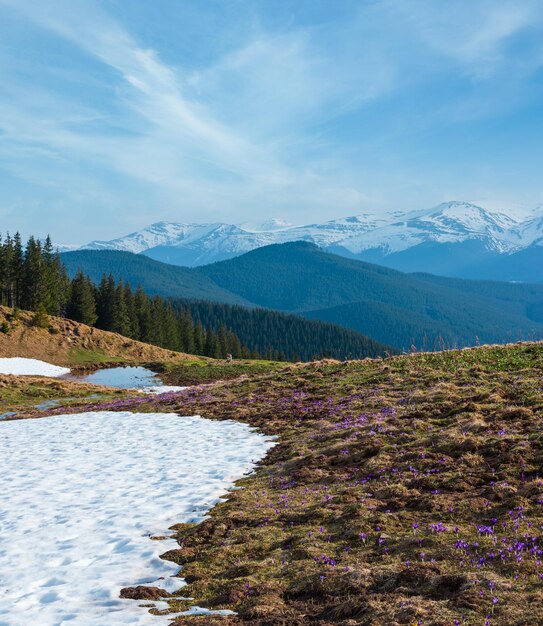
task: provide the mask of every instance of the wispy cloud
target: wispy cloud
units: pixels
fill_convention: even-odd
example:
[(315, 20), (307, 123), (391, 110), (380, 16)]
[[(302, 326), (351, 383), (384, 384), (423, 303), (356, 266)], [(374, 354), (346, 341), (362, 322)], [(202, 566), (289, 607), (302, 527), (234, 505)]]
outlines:
[[(258, 211), (290, 214), (297, 221), (354, 212), (366, 206), (394, 208), (402, 200), (409, 206), (455, 183), (440, 171), (431, 182), (410, 157), (408, 143), (428, 129), (523, 106), (532, 74), (542, 65), (543, 55), (534, 32), (543, 26), (542, 6), (537, 0), (520, 3), (464, 0), (449, 5), (433, 0), (386, 0), (354, 6), (348, 14), (322, 22), (298, 24), (296, 20), (260, 17), (225, 52), (221, 47), (204, 63), (189, 63), (180, 56), (175, 65), (110, 14), (102, 2), (60, 0), (38, 3), (28, 0), (0, 0), (0, 12), (32, 25), (33, 32), (55, 39), (81, 56), (86, 68), (65, 61), (64, 80), (80, 83), (81, 89), (65, 91), (60, 78), (28, 84), (33, 71), (8, 55), (1, 74), (7, 98), (0, 100), (0, 163), (10, 179), (9, 192), (0, 193), (0, 201), (9, 208), (17, 178), (32, 184), (20, 197), (43, 196), (63, 207), (68, 197), (77, 212), (92, 209), (105, 216), (115, 211), (119, 229), (140, 226), (153, 219), (243, 219)], [(513, 68), (516, 82), (514, 91), (502, 80)], [(461, 89), (446, 89), (449, 74)]]

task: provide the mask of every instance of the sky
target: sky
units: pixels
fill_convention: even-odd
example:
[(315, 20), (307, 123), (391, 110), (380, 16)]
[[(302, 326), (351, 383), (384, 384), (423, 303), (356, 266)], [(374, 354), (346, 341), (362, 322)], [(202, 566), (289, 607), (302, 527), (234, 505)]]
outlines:
[(447, 200), (464, 200), (512, 213), (522, 213), (543, 202), (543, 1), (531, 0), (263, 0), (0, 0), (0, 230), (42, 236), (49, 232), (57, 242), (77, 244), (123, 235), (158, 221), (243, 223), (279, 217), (297, 225), (363, 213), (425, 209)]

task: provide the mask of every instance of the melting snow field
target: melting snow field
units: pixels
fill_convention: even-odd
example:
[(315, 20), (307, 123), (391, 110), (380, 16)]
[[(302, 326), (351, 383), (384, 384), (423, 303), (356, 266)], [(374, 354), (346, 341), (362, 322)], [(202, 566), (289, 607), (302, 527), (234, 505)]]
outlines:
[(181, 579), (171, 578), (179, 569), (174, 564), (160, 560), (157, 556), (176, 545), (169, 542), (149, 540), (149, 536), (167, 534), (168, 527), (177, 522), (198, 521), (228, 488), (274, 445), (272, 441), (246, 425), (230, 421), (211, 421), (196, 416), (183, 417), (173, 414), (145, 414), (97, 412), (0, 423), (0, 626), (52, 625), (109, 626), (164, 624), (167, 618), (152, 616), (135, 601), (118, 599), (121, 587), (148, 583), (171, 591), (181, 587)]
[(0, 358), (0, 374), (27, 375), (33, 375), (51, 377), (58, 377), (69, 373), (70, 369), (53, 365), (40, 360), (16, 357), (17, 358)]

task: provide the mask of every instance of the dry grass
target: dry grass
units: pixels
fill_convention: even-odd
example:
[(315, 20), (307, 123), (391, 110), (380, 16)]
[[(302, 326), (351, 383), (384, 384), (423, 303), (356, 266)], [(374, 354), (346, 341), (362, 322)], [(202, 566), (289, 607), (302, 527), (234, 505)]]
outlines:
[(33, 313), (21, 311), (14, 319), (12, 309), (0, 306), (0, 325), (7, 322), (9, 333), (0, 332), (0, 357), (23, 357), (39, 359), (58, 365), (81, 368), (112, 363), (140, 363), (165, 362), (189, 360), (194, 361), (195, 357), (150, 345), (124, 337), (118, 334), (100, 330), (64, 318), (49, 317), (50, 325), (49, 329), (38, 328), (32, 325)]
[[(278, 372), (192, 389), (185, 393), (138, 403), (138, 410), (178, 411), (217, 418), (242, 420), (281, 438), (255, 474), (237, 483), (242, 487), (213, 509), (209, 519), (201, 524), (176, 526), (179, 548), (164, 556), (180, 564), (189, 586), (180, 591), (202, 607), (235, 609), (237, 617), (187, 617), (174, 619), (174, 624), (329, 625), (512, 625), (543, 624), (543, 480), (539, 477), (543, 463), (543, 344), (523, 344), (346, 363), (328, 362), (285, 368)], [(186, 601), (171, 599), (172, 610), (188, 606)], [(111, 408), (105, 403), (94, 408)]]

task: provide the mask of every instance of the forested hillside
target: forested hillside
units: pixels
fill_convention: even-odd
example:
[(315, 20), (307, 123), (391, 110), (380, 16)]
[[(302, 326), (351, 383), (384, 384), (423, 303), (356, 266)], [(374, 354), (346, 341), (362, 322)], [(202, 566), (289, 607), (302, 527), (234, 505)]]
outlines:
[(130, 285), (134, 289), (141, 286), (147, 295), (159, 295), (165, 297), (193, 299), (199, 299), (236, 304), (251, 305), (245, 299), (220, 287), (209, 278), (190, 269), (166, 264), (147, 257), (126, 252), (110, 250), (96, 251), (90, 249), (63, 253), (61, 258), (71, 278), (81, 269), (95, 283), (99, 283), (103, 276), (112, 273), (115, 277)]
[[(218, 358), (230, 355), (234, 358), (266, 358), (276, 360), (296, 360), (327, 356), (344, 359), (382, 355), (393, 350), (358, 333), (331, 324), (266, 310), (253, 310), (216, 303), (186, 300), (173, 302), (156, 295), (149, 295), (141, 285), (134, 289), (121, 271), (121, 277), (103, 274), (98, 283), (81, 271), (76, 271), (71, 281), (60, 256), (54, 252), (50, 238), (44, 244), (31, 237), (23, 250), (19, 235), (5, 241), (0, 247), (0, 304), (36, 312), (35, 325), (47, 326), (47, 315), (64, 316), (76, 321), (147, 343), (177, 351)], [(184, 286), (203, 285), (205, 293), (227, 293), (219, 288), (213, 289), (212, 280), (196, 275), (177, 287), (183, 293), (193, 294), (191, 290), (184, 291)], [(97, 266), (104, 267), (110, 262), (114, 271), (119, 267), (117, 263), (127, 257), (130, 262), (135, 255), (108, 251)], [(150, 267), (157, 273), (162, 264), (141, 257), (144, 261), (142, 267)], [(175, 281), (165, 265), (164, 276), (175, 285)], [(128, 272), (137, 272), (138, 263), (134, 262)], [(97, 265), (93, 265), (92, 275), (96, 277)]]
[[(543, 286), (443, 278), (427, 274), (404, 274), (395, 270), (330, 254), (307, 242), (295, 242), (260, 248), (237, 258), (198, 268), (172, 267), (134, 254), (108, 251), (85, 251), (63, 255), (70, 265), (70, 273), (75, 272), (75, 261), (96, 280), (100, 280), (99, 272), (106, 268), (118, 278), (136, 287), (140, 276), (144, 292), (191, 301), (239, 302), (277, 311), (288, 312), (340, 326), (401, 350), (421, 350), (488, 343), (499, 343), (543, 337)], [(268, 313), (225, 313), (211, 307), (216, 313), (208, 321), (215, 330), (221, 326), (216, 320), (228, 317), (227, 328), (234, 328), (251, 351), (268, 352), (269, 347), (290, 356), (312, 356), (316, 338), (325, 342), (318, 354), (328, 352), (330, 341), (325, 336), (330, 330), (304, 336), (294, 330), (301, 322), (289, 323)], [(338, 355), (357, 354), (356, 350), (340, 347), (349, 342), (336, 328), (333, 334)], [(292, 328), (291, 335), (285, 335), (279, 328)], [(267, 318), (266, 324), (255, 321), (259, 315)], [(260, 332), (272, 324), (274, 331)], [(358, 336), (358, 347), (366, 340)]]
[(0, 305), (36, 311), (40, 309), (52, 315), (60, 315), (65, 313), (69, 296), (70, 282), (65, 268), (49, 237), (43, 243), (31, 236), (24, 247), (20, 236), (17, 232), (12, 238), (8, 234), (4, 240), (0, 237)]
[[(252, 356), (256, 358), (260, 356), (256, 351), (251, 352), (232, 331), (223, 326), (218, 327), (216, 331), (194, 322), (187, 308), (175, 308), (159, 296), (150, 297), (140, 287), (134, 292), (128, 283), (104, 275), (98, 286), (79, 270), (71, 281), (59, 255), (55, 252), (50, 237), (43, 243), (31, 236), (24, 247), (18, 234), (12, 238), (8, 236), (0, 246), (0, 305), (35, 312), (34, 324), (45, 328), (49, 326), (48, 315), (60, 316), (147, 343), (177, 351), (219, 358), (225, 358), (228, 353), (235, 358)], [(281, 350), (270, 347), (269, 355), (274, 358), (284, 357)], [(6, 333), (10, 331), (8, 326), (4, 325), (1, 330)]]
[(257, 308), (249, 308), (199, 301), (181, 304), (187, 311), (187, 307), (195, 321), (218, 332), (223, 326), (232, 330), (249, 349), (268, 357), (275, 347), (281, 346), (281, 355), (290, 360), (298, 360), (307, 361), (319, 356), (341, 358), (358, 358), (362, 355), (372, 357), (395, 352), (392, 348), (384, 346), (355, 331), (320, 321), (310, 321), (299, 316)]
[(543, 336), (542, 304), (543, 300), (543, 286), (449, 279), (423, 275), (406, 274), (376, 265), (348, 259), (321, 251), (317, 246), (303, 241), (261, 248), (234, 259), (197, 269), (225, 289), (234, 291), (243, 297), (261, 306), (290, 311), (339, 324), (401, 349), (446, 347), (510, 341), (524, 338), (537, 339)]
[[(198, 268), (169, 268), (175, 272), (181, 270), (190, 289), (174, 281), (169, 286), (155, 281), (152, 274), (144, 273), (144, 290), (185, 299), (209, 300), (206, 293), (214, 292), (219, 294), (214, 300), (233, 302), (235, 298), (256, 306), (294, 313), (346, 327), (380, 342), (403, 350), (440, 348), (485, 343), (500, 343), (522, 339), (537, 339), (543, 336), (543, 286), (443, 278), (424, 274), (406, 274), (388, 268), (327, 253), (305, 241), (263, 247), (233, 259)], [(139, 255), (106, 251), (90, 251), (76, 255), (84, 270), (96, 273), (107, 264), (116, 277), (135, 281), (137, 273), (132, 277), (130, 267), (145, 269), (151, 261)], [(204, 285), (206, 291), (199, 292), (198, 285)]]

